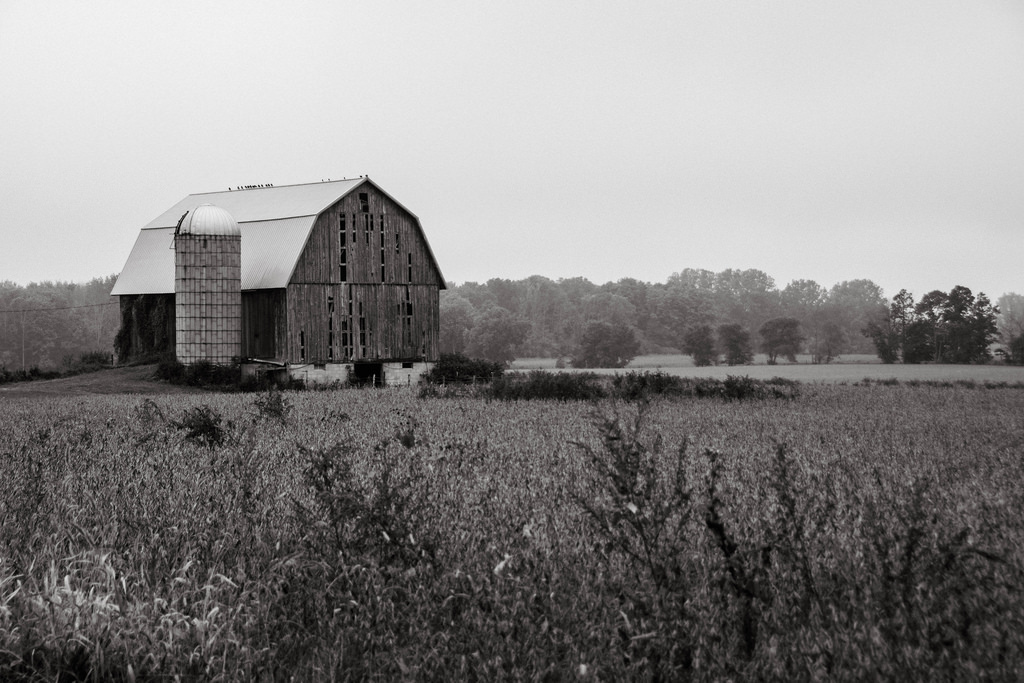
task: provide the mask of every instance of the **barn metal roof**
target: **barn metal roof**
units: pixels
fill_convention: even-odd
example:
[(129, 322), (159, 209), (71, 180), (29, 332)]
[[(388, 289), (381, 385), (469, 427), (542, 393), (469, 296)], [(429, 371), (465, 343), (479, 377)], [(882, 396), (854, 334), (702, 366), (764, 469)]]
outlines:
[(146, 225), (143, 229), (172, 227), (176, 226), (183, 213), (203, 203), (213, 204), (228, 211), (238, 223), (317, 215), (335, 203), (360, 184), (368, 181), (364, 177), (356, 179), (296, 185), (265, 187), (241, 190), (193, 194), (184, 198)]
[[(173, 232), (184, 213), (204, 204), (213, 204), (227, 211), (237, 221), (241, 234), (241, 286), (242, 290), (286, 287), (318, 215), (363, 183), (370, 182), (368, 177), (348, 180), (195, 194), (187, 196), (144, 226), (112, 291), (111, 295), (174, 293), (174, 263)], [(423, 238), (443, 288), (445, 282), (424, 234)], [(376, 189), (402, 206), (374, 183)], [(418, 225), (419, 219), (409, 212)]]
[[(241, 231), (241, 290), (262, 289), (286, 287), (316, 217), (306, 216), (279, 220), (250, 222), (238, 224)], [(126, 264), (110, 295), (145, 294), (174, 294), (175, 259), (174, 244), (174, 227), (161, 228), (149, 228), (141, 230)]]
[(161, 294), (174, 292), (174, 270), (173, 227), (156, 230), (142, 230), (112, 290), (110, 295), (141, 294)]

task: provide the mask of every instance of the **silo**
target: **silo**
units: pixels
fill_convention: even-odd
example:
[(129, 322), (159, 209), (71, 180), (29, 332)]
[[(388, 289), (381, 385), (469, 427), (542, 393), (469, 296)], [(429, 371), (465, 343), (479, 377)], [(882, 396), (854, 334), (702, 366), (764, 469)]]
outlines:
[(237, 361), (241, 351), (241, 296), (240, 279), (241, 233), (237, 223), (226, 210), (210, 204), (202, 204), (185, 214), (175, 232), (175, 319), (176, 355), (179, 362), (186, 365), (202, 360), (217, 364), (229, 364)]

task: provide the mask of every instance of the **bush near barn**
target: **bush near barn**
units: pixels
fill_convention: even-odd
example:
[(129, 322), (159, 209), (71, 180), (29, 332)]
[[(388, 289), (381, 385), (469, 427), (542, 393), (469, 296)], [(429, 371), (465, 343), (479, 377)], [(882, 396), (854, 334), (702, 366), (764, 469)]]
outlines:
[(639, 402), (497, 401), (481, 398), (420, 399), (407, 390), (78, 398), (0, 402), (0, 680), (496, 679), (829, 680), (1014, 680), (1024, 665), (1024, 530), (1018, 513), (1024, 503), (1024, 391), (1011, 387), (872, 385), (803, 387), (786, 400), (732, 400), (649, 392)]

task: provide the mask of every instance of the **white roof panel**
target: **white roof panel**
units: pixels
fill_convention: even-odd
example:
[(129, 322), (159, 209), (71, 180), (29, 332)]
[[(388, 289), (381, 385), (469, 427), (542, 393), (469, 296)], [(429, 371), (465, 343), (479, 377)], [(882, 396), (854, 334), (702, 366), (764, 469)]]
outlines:
[(306, 241), (316, 219), (315, 215), (278, 220), (241, 223), (242, 240), (241, 249), (241, 290), (283, 288), (287, 286)]
[[(241, 290), (286, 287), (316, 217), (304, 216), (289, 219), (241, 223)], [(152, 294), (174, 294), (174, 270), (175, 256), (173, 247), (174, 227), (143, 229), (112, 291), (111, 295)]]
[(173, 227), (171, 228), (141, 231), (124, 267), (119, 276), (111, 292), (112, 296), (132, 294), (163, 294), (174, 293), (174, 281), (175, 253), (173, 247)]

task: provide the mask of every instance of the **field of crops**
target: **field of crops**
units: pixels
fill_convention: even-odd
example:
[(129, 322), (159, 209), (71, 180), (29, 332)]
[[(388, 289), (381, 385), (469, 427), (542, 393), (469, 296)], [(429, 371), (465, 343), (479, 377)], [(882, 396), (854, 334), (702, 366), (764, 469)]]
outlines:
[(67, 680), (369, 680), (565, 680), (817, 680), (1016, 680), (1024, 659), (1024, 389), (965, 386), (809, 385), (793, 400), (656, 399), (649, 403), (503, 402), (471, 397), (421, 398), (407, 389), (143, 397), (110, 396), (0, 402), (0, 680)]

